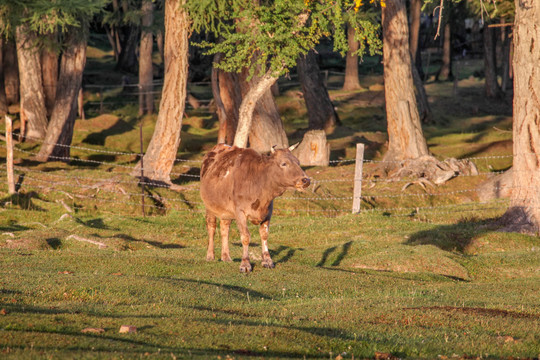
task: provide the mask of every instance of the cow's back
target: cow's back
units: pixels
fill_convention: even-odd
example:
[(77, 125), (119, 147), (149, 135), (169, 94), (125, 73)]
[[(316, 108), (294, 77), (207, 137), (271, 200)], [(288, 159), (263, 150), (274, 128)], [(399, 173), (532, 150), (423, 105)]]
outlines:
[(263, 162), (263, 155), (258, 154), (255, 150), (228, 146), (224, 144), (218, 144), (209, 152), (204, 156), (201, 168), (201, 185), (200, 190), (202, 199), (205, 204), (206, 208), (220, 218), (233, 218), (237, 207), (239, 198), (250, 198), (252, 193), (251, 188), (257, 184), (257, 176), (258, 170)]

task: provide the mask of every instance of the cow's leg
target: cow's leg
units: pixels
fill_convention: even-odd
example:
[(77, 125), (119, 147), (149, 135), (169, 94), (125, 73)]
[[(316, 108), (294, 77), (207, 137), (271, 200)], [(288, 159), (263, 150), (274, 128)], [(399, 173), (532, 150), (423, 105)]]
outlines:
[(231, 220), (220, 220), (220, 229), (222, 242), (221, 253), (221, 260), (224, 261), (228, 261), (226, 262), (232, 261), (229, 251), (229, 230), (231, 222)]
[(206, 224), (208, 235), (208, 244), (206, 260), (209, 261), (214, 260), (214, 236), (216, 228), (216, 216), (207, 211), (206, 214)]
[(269, 234), (269, 229), (270, 221), (268, 220), (260, 224), (259, 231), (261, 239), (262, 257), (262, 266), (266, 268), (274, 268), (275, 266), (271, 258), (268, 248), (268, 246), (267, 242)]
[(236, 216), (237, 224), (238, 228), (240, 232), (243, 249), (242, 258), (240, 268), (240, 272), (250, 272), (252, 269), (249, 258), (249, 252), (250, 234), (247, 225), (247, 219), (245, 215), (239, 211)]

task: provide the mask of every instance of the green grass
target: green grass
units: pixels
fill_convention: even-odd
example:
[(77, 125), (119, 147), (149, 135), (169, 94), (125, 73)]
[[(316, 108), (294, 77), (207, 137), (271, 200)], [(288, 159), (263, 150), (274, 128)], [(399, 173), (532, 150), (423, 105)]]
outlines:
[[(145, 188), (147, 217), (140, 216), (140, 188), (126, 168), (112, 165), (133, 166), (138, 157), (72, 148), (72, 158), (105, 162), (35, 163), (28, 154), (16, 152), (17, 165), (27, 169), (20, 195), (10, 196), (4, 187), (0, 188), (0, 357), (11, 359), (55, 358), (235, 358), (348, 359), (393, 357), (398, 358), (537, 358), (540, 353), (540, 238), (501, 232), (496, 220), (505, 210), (507, 201), (479, 204), (474, 190), (487, 176), (454, 178), (443, 186), (425, 189), (415, 184), (403, 190), (404, 182), (379, 182), (376, 164), (364, 164), (363, 213), (350, 216), (354, 163), (305, 169), (310, 177), (319, 181), (312, 192), (301, 194), (289, 192), (276, 200), (269, 244), (277, 268), (270, 270), (261, 268), (258, 230), (251, 226), (253, 274), (239, 274), (241, 247), (236, 226), (231, 227), (231, 263), (205, 261), (207, 239), (201, 202), (194, 178), (175, 175), (172, 182), (183, 187), (178, 193), (164, 188)], [(467, 76), (479, 65), (473, 62), (461, 71), (457, 97), (453, 93), (453, 84), (431, 82), (426, 86), (437, 124), (423, 127), (430, 149), (438, 158), (498, 156), (474, 161), (482, 172), (503, 170), (511, 166), (511, 103), (484, 100), (481, 81)], [(378, 160), (384, 155), (386, 138), (383, 93), (370, 91), (344, 92), (336, 90), (330, 92), (344, 125), (328, 136), (332, 159), (352, 159), (357, 141), (366, 143), (366, 159)], [(99, 116), (97, 89), (88, 89), (87, 121), (76, 121), (73, 145), (96, 150), (139, 152), (139, 119), (136, 104), (116, 87), (104, 91), (105, 113)], [(182, 129), (179, 158), (196, 160), (216, 142), (216, 120), (204, 109), (189, 110)], [(297, 141), (307, 126), (307, 113), (297, 88), (291, 88), (276, 100), (290, 141)], [(103, 49), (91, 49), (88, 69), (98, 80), (119, 84), (119, 75), (111, 76), (112, 56)], [(376, 58), (368, 58), (365, 65), (371, 69), (361, 80), (364, 87), (382, 83)], [(198, 163), (176, 162), (173, 173), (198, 175)], [(143, 118), (143, 138), (145, 147), (151, 139), (156, 115)], [(209, 87), (191, 86), (192, 94), (202, 99), (210, 98)], [(39, 144), (29, 142), (17, 146), (25, 151), (38, 152)], [(119, 334), (121, 325), (137, 326), (137, 333)], [(76, 240), (72, 235), (103, 243), (106, 247)], [(333, 72), (329, 79), (333, 86), (343, 81)], [(81, 332), (86, 328), (102, 328), (102, 333)], [(342, 200), (319, 200), (333, 196)]]
[[(131, 358), (149, 354), (156, 357), (217, 358), (329, 358), (344, 353), (343, 358), (373, 357), (377, 351), (399, 357), (428, 358), (457, 354), (490, 357), (536, 357), (540, 348), (540, 323), (538, 239), (494, 232), (479, 221), (456, 225), (439, 225), (367, 214), (334, 218), (304, 217), (275, 217), (272, 227), (271, 252), (277, 265), (275, 270), (262, 269), (258, 263), (259, 246), (252, 246), (254, 272), (246, 276), (238, 272), (241, 251), (237, 232), (233, 230), (232, 249), (233, 263), (205, 262), (205, 235), (203, 217), (199, 214), (176, 212), (150, 218), (92, 215), (90, 211), (59, 221), (59, 208), (43, 212), (11, 209), (2, 219), (0, 303), (6, 314), (0, 316), (0, 347), (4, 357), (13, 358)], [(71, 233), (108, 244), (106, 249), (67, 238)], [(118, 334), (121, 325), (133, 325), (139, 329), (136, 334)], [(105, 329), (101, 334), (81, 333), (87, 327)]]

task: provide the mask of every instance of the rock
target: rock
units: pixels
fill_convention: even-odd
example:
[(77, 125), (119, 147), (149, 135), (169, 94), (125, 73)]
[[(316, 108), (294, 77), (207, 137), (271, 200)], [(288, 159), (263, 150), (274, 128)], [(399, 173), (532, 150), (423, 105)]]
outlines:
[(119, 333), (133, 333), (137, 332), (137, 328), (135, 326), (123, 325), (122, 325), (119, 330)]

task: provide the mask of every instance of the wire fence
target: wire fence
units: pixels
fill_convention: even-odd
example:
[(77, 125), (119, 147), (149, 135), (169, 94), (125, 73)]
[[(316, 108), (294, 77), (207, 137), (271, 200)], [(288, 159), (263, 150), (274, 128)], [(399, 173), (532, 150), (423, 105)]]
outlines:
[[(110, 210), (117, 204), (132, 207), (130, 214), (146, 199), (145, 207), (154, 210), (157, 215), (172, 210), (183, 212), (204, 212), (204, 205), (199, 196), (200, 159), (177, 158), (171, 176), (173, 185), (148, 181), (132, 175), (142, 154), (123, 151), (118, 151), (96, 146), (63, 145), (78, 155), (53, 157), (57, 161), (70, 163), (74, 166), (64, 168), (56, 163), (42, 164), (31, 160), (38, 152), (26, 149), (29, 145), (17, 144), (13, 149), (20, 165), (14, 165), (14, 173), (18, 178), (17, 189), (27, 194), (35, 192), (46, 196), (50, 193), (60, 194), (76, 208), (99, 204)], [(333, 159), (328, 171), (310, 169), (307, 174), (313, 179), (310, 191), (303, 193), (287, 193), (275, 200), (275, 214), (307, 214), (311, 216), (337, 216), (351, 213), (351, 204), (356, 199), (360, 199), (362, 213), (376, 213), (388, 216), (407, 216), (411, 217), (476, 212), (488, 213), (501, 212), (508, 207), (508, 201), (504, 199), (486, 202), (478, 201), (476, 195), (477, 185), (480, 181), (504, 171), (484, 171), (467, 177), (476, 177), (478, 181), (462, 181), (459, 188), (412, 186), (403, 187), (403, 183), (415, 185), (415, 179), (398, 179), (373, 176), (369, 169), (363, 175), (361, 179), (355, 179), (354, 167), (356, 159)], [(513, 157), (533, 154), (518, 154), (477, 157), (470, 157), (462, 160), (480, 161), (487, 165), (490, 161), (505, 159), (510, 163)], [(0, 181), (6, 185), (7, 168), (4, 164), (0, 168)], [(353, 191), (354, 182), (360, 182), (363, 195), (355, 197)], [(100, 154), (113, 156), (114, 161), (103, 161), (90, 158)], [(389, 161), (363, 160), (365, 165), (374, 167)], [(495, 192), (510, 191), (519, 187), (501, 186), (494, 187)], [(26, 136), (38, 145), (44, 141)], [(147, 188), (143, 195), (138, 189), (143, 184)], [(7, 149), (6, 142), (0, 142), (0, 148)]]

